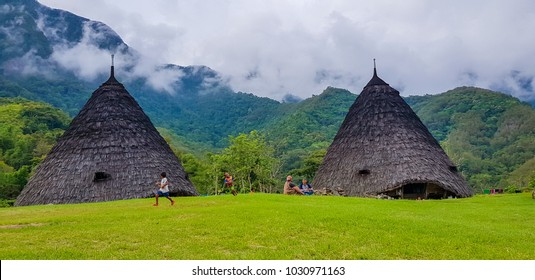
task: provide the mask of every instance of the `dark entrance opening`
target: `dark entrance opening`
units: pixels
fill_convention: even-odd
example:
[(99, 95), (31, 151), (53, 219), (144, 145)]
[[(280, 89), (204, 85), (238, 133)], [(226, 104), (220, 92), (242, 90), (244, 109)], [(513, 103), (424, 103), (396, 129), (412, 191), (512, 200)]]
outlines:
[(96, 182), (105, 181), (111, 179), (111, 175), (105, 172), (95, 172), (94, 179), (93, 181)]
[(366, 169), (361, 169), (363, 170), (359, 170), (358, 173), (360, 175), (368, 175), (370, 174), (370, 170)]
[(401, 198), (406, 199), (441, 199), (449, 197), (454, 197), (454, 194), (446, 190), (440, 186), (433, 183), (413, 183), (402, 186), (401, 191)]
[(390, 198), (399, 199), (397, 198), (406, 199), (439, 199), (450, 198), (455, 197), (455, 194), (449, 191), (447, 191), (442, 187), (436, 184), (432, 183), (411, 183), (402, 186), (398, 188), (387, 191), (388, 192), (379, 193), (379, 195), (385, 195)]
[(403, 186), (403, 198), (406, 199), (416, 199), (420, 198), (421, 199), (426, 198), (426, 183), (415, 183), (411, 184), (408, 184)]

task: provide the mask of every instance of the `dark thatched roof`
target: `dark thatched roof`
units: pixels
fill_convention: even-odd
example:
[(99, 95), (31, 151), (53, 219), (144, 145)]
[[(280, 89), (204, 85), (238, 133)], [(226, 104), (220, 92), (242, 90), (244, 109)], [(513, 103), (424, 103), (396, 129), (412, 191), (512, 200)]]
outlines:
[(97, 89), (44, 160), (39, 166), (17, 199), (15, 205), (55, 204), (91, 202), (150, 197), (157, 188), (155, 184), (159, 180), (160, 172), (167, 172), (170, 184), (170, 192), (175, 195), (188, 196), (198, 195), (179, 161), (169, 146), (157, 131), (148, 117), (122, 84), (115, 79), (112, 65), (112, 73), (109, 79)]
[(316, 174), (313, 184), (316, 189), (328, 188), (333, 190), (343, 189), (348, 196), (364, 196), (385, 194), (403, 197), (404, 192), (409, 196), (408, 192), (412, 193), (417, 192), (423, 195), (431, 195), (465, 197), (470, 196), (472, 193), (465, 180), (437, 142), (415, 113), (401, 97), (399, 92), (380, 79), (374, 68), (374, 75), (351, 107), (347, 115)]

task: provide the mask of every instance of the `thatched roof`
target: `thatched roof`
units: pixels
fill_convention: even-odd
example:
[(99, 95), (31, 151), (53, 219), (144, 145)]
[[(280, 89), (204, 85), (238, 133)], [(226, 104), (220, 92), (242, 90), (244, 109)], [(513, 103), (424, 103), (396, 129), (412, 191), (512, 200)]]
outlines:
[(17, 199), (15, 205), (54, 204), (92, 202), (150, 197), (156, 189), (155, 182), (160, 181), (160, 172), (166, 172), (170, 182), (170, 193), (177, 195), (187, 196), (198, 195), (176, 156), (138, 104), (121, 83), (114, 78), (112, 65), (112, 73), (109, 79), (97, 89), (44, 160), (39, 166)]
[(428, 192), (439, 192), (445, 196), (467, 197), (472, 193), (465, 180), (437, 142), (415, 113), (401, 97), (398, 92), (377, 76), (375, 68), (374, 75), (351, 107), (333, 142), (329, 148), (322, 164), (319, 168), (313, 182), (314, 188), (343, 189), (348, 196), (363, 196), (402, 193), (404, 187), (417, 184), (428, 187)]

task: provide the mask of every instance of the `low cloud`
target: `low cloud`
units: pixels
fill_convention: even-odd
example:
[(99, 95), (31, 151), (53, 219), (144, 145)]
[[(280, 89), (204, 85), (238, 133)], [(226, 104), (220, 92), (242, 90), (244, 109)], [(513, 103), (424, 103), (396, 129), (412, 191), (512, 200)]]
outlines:
[[(120, 34), (128, 44), (144, 56), (163, 63), (183, 65), (206, 65), (220, 73), (236, 91), (248, 92), (281, 100), (289, 94), (304, 98), (319, 93), (328, 86), (342, 87), (358, 94), (372, 76), (373, 58), (377, 59), (379, 75), (404, 95), (440, 93), (456, 87), (468, 85), (501, 90), (522, 98), (534, 98), (533, 85), (535, 50), (532, 46), (535, 39), (534, 1), (520, 0), (511, 3), (504, 1), (434, 1), (412, 0), (396, 2), (383, 0), (375, 1), (262, 1), (240, 0), (216, 1), (173, 0), (135, 1), (130, 0), (74, 2), (66, 0), (42, 0), (43, 3), (67, 9), (83, 16), (105, 22)], [(170, 76), (162, 74), (164, 82)], [(514, 70), (519, 72), (515, 79)]]
[(489, 85), (490, 88), (498, 91), (507, 92), (514, 92), (517, 97), (524, 100), (531, 100), (535, 99), (535, 90), (534, 92), (535, 85), (534, 76), (529, 74), (524, 73), (520, 71), (514, 70), (508, 75), (504, 77), (497, 82)]
[[(146, 85), (158, 91), (175, 94), (185, 73), (178, 67), (167, 67), (157, 48), (151, 53), (144, 53), (136, 51), (124, 44), (118, 34), (104, 23), (96, 21), (81, 19), (82, 26), (74, 26), (79, 20), (69, 12), (57, 11), (53, 13), (53, 18), (49, 18), (50, 12), (47, 7), (36, 12), (37, 18), (22, 16), (23, 13), (27, 13), (25, 6), (14, 7), (13, 5), (0, 5), (0, 14), (15, 12), (22, 14), (6, 20), (0, 25), (0, 32), (2, 52), (5, 60), (1, 66), (5, 74), (39, 75), (52, 79), (58, 78), (64, 70), (71, 71), (80, 78), (88, 81), (97, 82), (109, 73), (112, 54), (115, 54), (115, 62), (117, 78), (124, 82), (139, 80), (145, 81)], [(205, 81), (205, 87), (210, 87), (216, 80), (209, 79)], [(81, 35), (77, 37), (76, 28), (81, 28)], [(28, 29), (35, 25), (37, 30)]]
[[(37, 20), (37, 26), (52, 44), (51, 54), (47, 57), (40, 55), (34, 48), (23, 55), (10, 60), (5, 66), (9, 71), (32, 75), (53, 75), (58, 67), (71, 71), (79, 77), (88, 81), (95, 81), (110, 72), (111, 54), (115, 54), (115, 61), (117, 77), (124, 81), (130, 81), (138, 79), (144, 80), (146, 84), (155, 90), (173, 94), (180, 85), (180, 80), (184, 74), (178, 67), (163, 67), (161, 61), (151, 56), (136, 52), (120, 41), (120, 37), (111, 29), (103, 23), (89, 20), (83, 22), (81, 39), (76, 42), (66, 40), (63, 36), (66, 32), (67, 26), (60, 20), (54, 20), (55, 25), (51, 25), (43, 12)], [(13, 26), (10, 30), (0, 30), (10, 36), (10, 45), (21, 46), (24, 42), (22, 36), (16, 36), (17, 32)], [(66, 16), (63, 12), (59, 16)], [(2, 10), (7, 9), (3, 6)]]
[[(152, 60), (138, 53), (131, 53), (126, 45), (122, 44), (109, 46), (103, 49), (103, 44), (105, 44), (112, 38), (119, 38), (118, 35), (102, 23), (93, 21), (87, 21), (83, 23), (83, 35), (80, 41), (73, 45), (71, 42), (65, 42), (55, 46), (51, 59), (62, 67), (74, 72), (80, 77), (87, 80), (94, 80), (103, 74), (109, 72), (110, 62), (110, 55), (115, 53), (115, 65), (117, 65), (117, 72), (123, 75), (123, 79), (127, 80), (131, 80), (143, 77), (148, 85), (158, 91), (163, 91), (169, 93), (174, 93), (173, 86), (181, 77), (183, 74), (175, 69), (168, 69), (160, 66)], [(57, 33), (48, 26), (46, 33), (51, 34)]]
[(56, 62), (64, 68), (73, 71), (80, 77), (87, 80), (93, 80), (100, 75), (109, 69), (110, 63), (110, 55), (113, 51), (100, 49), (98, 45), (94, 43), (96, 38), (101, 35), (90, 28), (91, 22), (89, 21), (84, 23), (83, 30), (83, 36), (80, 42), (73, 46), (66, 44), (62, 44), (54, 46), (54, 50), (51, 59)]
[(154, 65), (151, 61), (141, 58), (138, 62), (133, 68), (130, 72), (124, 73), (131, 79), (142, 78), (146, 78), (146, 85), (151, 87), (157, 91), (162, 91), (171, 94), (176, 94), (176, 90), (180, 85), (180, 79), (184, 76), (183, 72), (173, 67), (166, 67)]

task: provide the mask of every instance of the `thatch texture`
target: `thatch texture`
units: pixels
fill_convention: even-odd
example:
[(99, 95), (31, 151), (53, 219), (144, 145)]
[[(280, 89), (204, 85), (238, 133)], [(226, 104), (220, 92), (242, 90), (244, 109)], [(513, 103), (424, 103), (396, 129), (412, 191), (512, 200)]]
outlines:
[(112, 66), (112, 74), (109, 80), (97, 89), (44, 160), (39, 166), (17, 199), (15, 205), (54, 204), (92, 202), (150, 197), (157, 188), (155, 183), (160, 180), (160, 172), (166, 172), (169, 177), (171, 194), (186, 196), (198, 195), (176, 156), (138, 104), (122, 85), (114, 78)]
[(372, 196), (382, 194), (403, 198), (419, 198), (466, 197), (473, 194), (463, 177), (425, 126), (405, 101), (400, 97), (399, 92), (380, 79), (374, 70), (374, 75), (351, 107), (347, 115), (316, 174), (313, 184), (315, 188), (343, 189), (348, 196)]

